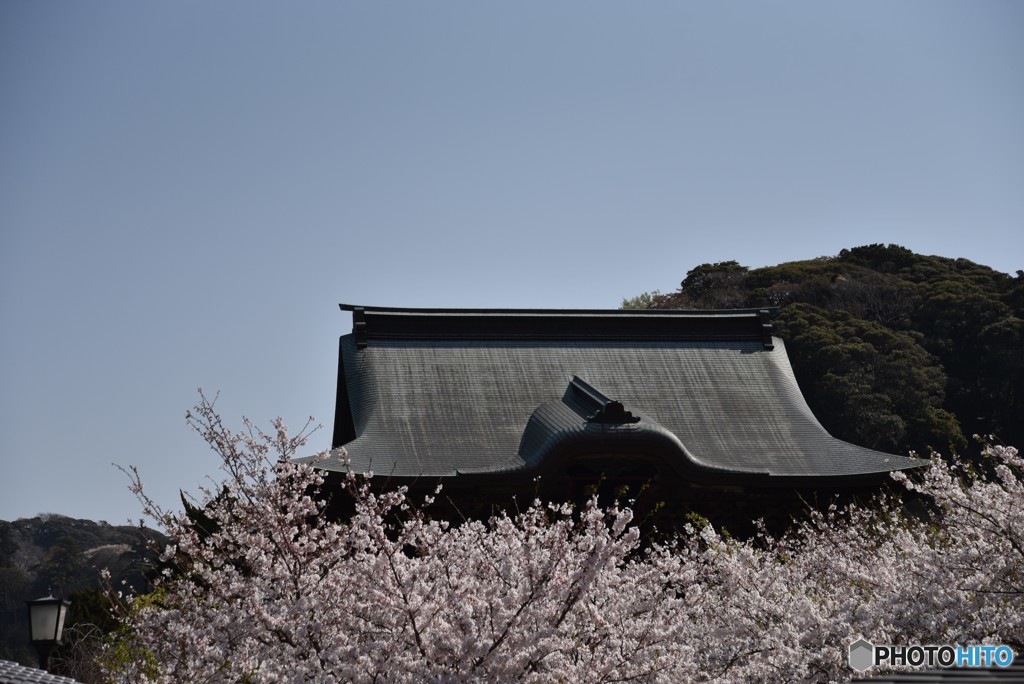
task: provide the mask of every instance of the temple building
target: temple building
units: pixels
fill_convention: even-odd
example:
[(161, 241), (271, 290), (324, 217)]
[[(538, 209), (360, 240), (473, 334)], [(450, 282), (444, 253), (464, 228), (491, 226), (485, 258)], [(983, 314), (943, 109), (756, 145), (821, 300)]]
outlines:
[(917, 467), (920, 460), (875, 451), (835, 439), (814, 418), (798, 386), (782, 340), (773, 335), (770, 310), (697, 311), (414, 309), (342, 305), (353, 316), (353, 330), (340, 340), (337, 399), (331, 456), (317, 466), (330, 472), (373, 472), (377, 481), (432, 489), (439, 481), (452, 501), (471, 511), (511, 499), (575, 497), (595, 491), (624, 492), (695, 511), (710, 502), (768, 501), (774, 492), (831, 492), (877, 488), (892, 471)]

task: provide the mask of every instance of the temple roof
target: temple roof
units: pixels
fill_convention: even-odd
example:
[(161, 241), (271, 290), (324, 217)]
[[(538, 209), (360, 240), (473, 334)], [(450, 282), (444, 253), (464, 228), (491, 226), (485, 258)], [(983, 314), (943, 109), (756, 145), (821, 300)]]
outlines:
[(799, 389), (781, 339), (773, 335), (768, 310), (691, 311), (398, 309), (341, 305), (353, 313), (353, 333), (341, 337), (338, 392), (332, 456), (317, 466), (329, 470), (371, 471), (396, 478), (497, 474), (533, 475), (594, 455), (656, 459), (681, 477), (726, 482), (736, 477), (778, 480), (856, 477), (915, 467), (922, 461), (871, 450), (834, 439), (814, 418)]

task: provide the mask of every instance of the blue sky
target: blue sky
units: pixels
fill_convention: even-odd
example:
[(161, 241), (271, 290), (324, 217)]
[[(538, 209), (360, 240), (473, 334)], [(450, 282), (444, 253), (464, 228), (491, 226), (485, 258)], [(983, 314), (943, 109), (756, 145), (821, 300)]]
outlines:
[[(222, 394), (218, 406), (232, 425), (244, 414), (261, 423), (277, 415), (298, 426), (310, 413), (327, 426), (333, 421), (338, 339), (352, 324), (338, 302), (402, 306), (611, 308), (646, 290), (670, 291), (697, 264), (733, 259), (752, 267), (826, 255), (864, 243), (897, 243), (921, 253), (967, 258), (1011, 274), (1024, 266), (1024, 4), (1012, 1), (798, 2), (302, 2), (69, 2), (13, 0), (0, 4), (0, 352), (0, 520), (53, 512), (120, 523), (140, 513), (114, 463), (138, 465), (150, 492), (166, 506), (216, 472), (216, 461), (183, 421), (199, 387)], [(314, 436), (310, 451), (329, 446), (327, 428)]]

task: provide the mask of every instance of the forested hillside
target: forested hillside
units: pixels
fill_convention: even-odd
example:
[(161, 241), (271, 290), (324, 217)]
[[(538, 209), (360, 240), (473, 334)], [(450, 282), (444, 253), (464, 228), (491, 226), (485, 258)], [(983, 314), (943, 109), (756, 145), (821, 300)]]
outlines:
[(100, 595), (100, 570), (108, 568), (113, 581), (120, 586), (122, 580), (139, 590), (147, 586), (146, 575), (153, 567), (155, 559), (146, 542), (153, 539), (164, 540), (163, 536), (153, 530), (130, 526), (116, 526), (52, 514), (45, 514), (36, 517), (0, 522), (0, 658), (32, 664), (36, 655), (29, 645), (26, 601), (50, 594), (72, 599), (67, 625), (69, 629), (78, 623), (95, 625), (104, 630), (112, 628), (112, 620), (106, 609), (106, 601)]
[(1021, 444), (1024, 420), (1024, 270), (1012, 276), (964, 259), (919, 255), (901, 246), (876, 244), (843, 250), (836, 256), (750, 269), (734, 261), (700, 265), (688, 272), (677, 293), (646, 293), (622, 303), (625, 308), (667, 308), (700, 309), (779, 307), (775, 322), (776, 333), (784, 339), (797, 379), (815, 415), (832, 434), (844, 440), (896, 454), (911, 450), (965, 453), (973, 434), (992, 435), (1007, 444)]

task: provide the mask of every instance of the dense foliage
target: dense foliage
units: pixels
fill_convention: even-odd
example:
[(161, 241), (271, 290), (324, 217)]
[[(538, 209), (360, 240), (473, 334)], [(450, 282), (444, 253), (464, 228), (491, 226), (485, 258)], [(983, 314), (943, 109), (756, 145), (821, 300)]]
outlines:
[(992, 432), (1008, 443), (1020, 443), (1024, 435), (1024, 271), (1013, 277), (964, 259), (919, 255), (897, 245), (871, 245), (844, 250), (835, 256), (750, 270), (734, 261), (700, 265), (688, 272), (677, 293), (648, 293), (623, 303), (626, 308), (705, 308), (781, 307), (775, 326), (785, 341), (799, 383), (818, 419), (836, 436), (866, 446), (897, 453), (933, 449), (960, 452), (968, 445), (964, 435)]
[(991, 478), (958, 472), (938, 459), (919, 483), (900, 478), (907, 496), (920, 496), (928, 513), (906, 517), (897, 501), (812, 514), (802, 525), (778, 539), (766, 534), (744, 541), (724, 537), (711, 527), (689, 528), (674, 543), (643, 543), (627, 507), (533, 505), (524, 511), (451, 527), (431, 519), (400, 490), (376, 495), (355, 475), (347, 480), (356, 504), (352, 518), (336, 522), (323, 516), (322, 477), (309, 465), (291, 460), (303, 438), (289, 436), (279, 420), (268, 435), (250, 425), (232, 434), (205, 400), (189, 418), (221, 459), (226, 476), (223, 486), (205, 491), (199, 503), (205, 517), (162, 511), (145, 494), (137, 474), (132, 483), (148, 514), (161, 521), (171, 541), (162, 554), (167, 566), (153, 593), (132, 599), (122, 617), (126, 629), (107, 657), (115, 681), (356, 681), (815, 681), (850, 677), (845, 661), (848, 643), (862, 636), (880, 643), (1004, 642), (1020, 648), (1024, 641), (1024, 462), (1013, 448), (989, 447)]

